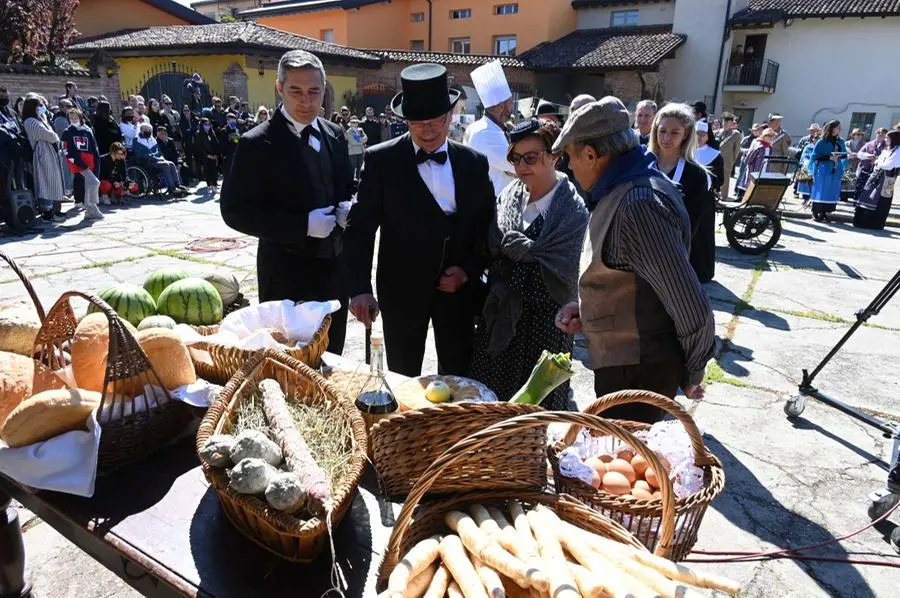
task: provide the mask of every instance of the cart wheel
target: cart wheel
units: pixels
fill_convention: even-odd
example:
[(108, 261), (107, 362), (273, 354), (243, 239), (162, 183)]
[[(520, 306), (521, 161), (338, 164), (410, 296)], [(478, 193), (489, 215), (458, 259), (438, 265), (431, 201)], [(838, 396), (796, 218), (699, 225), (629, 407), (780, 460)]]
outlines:
[(900, 502), (900, 495), (887, 493), (876, 500), (873, 500), (870, 505), (867, 512), (870, 520), (875, 520), (881, 517)]
[(802, 395), (798, 394), (796, 395), (792, 395), (786, 402), (783, 409), (788, 418), (795, 418), (800, 416), (804, 410), (806, 405), (806, 397)]
[(729, 243), (734, 249), (740, 253), (751, 255), (759, 255), (767, 252), (775, 246), (781, 236), (782, 228), (779, 216), (771, 210), (762, 206), (752, 206), (736, 210), (734, 214), (726, 223), (726, 236)]

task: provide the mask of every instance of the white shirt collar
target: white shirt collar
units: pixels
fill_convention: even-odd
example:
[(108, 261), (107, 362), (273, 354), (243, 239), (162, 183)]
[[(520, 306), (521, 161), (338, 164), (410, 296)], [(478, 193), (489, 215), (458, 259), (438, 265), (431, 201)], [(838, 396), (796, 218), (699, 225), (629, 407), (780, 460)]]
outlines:
[[(444, 143), (437, 149), (433, 153), (439, 152), (441, 151), (448, 152), (449, 143), (447, 139), (445, 139)], [(418, 152), (421, 148), (410, 138), (413, 146), (414, 154)]]
[(526, 224), (530, 224), (539, 215), (545, 215), (551, 204), (554, 196), (563, 180), (561, 175), (557, 174), (557, 181), (550, 191), (535, 201), (527, 203), (523, 211), (523, 221), (527, 220)]
[(283, 116), (293, 125), (295, 129), (298, 134), (307, 126), (311, 126), (317, 131), (321, 132), (318, 123), (318, 118), (314, 119), (310, 125), (305, 124), (298, 121), (291, 116), (282, 105), (280, 109)]

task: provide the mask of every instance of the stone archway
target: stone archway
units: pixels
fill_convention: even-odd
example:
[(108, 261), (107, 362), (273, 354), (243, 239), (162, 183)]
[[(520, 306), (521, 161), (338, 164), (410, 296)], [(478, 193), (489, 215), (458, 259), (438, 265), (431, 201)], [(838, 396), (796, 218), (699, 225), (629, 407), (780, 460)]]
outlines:
[(241, 66), (237, 62), (233, 62), (223, 73), (223, 92), (224, 98), (235, 96), (245, 101), (249, 101), (248, 82), (248, 76)]

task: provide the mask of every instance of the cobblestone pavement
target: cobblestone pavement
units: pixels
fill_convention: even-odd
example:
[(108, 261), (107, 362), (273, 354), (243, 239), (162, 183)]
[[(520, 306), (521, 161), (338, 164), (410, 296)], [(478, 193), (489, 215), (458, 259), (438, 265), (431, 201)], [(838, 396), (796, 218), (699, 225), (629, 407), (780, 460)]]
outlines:
[[(716, 281), (705, 286), (713, 304), (720, 343), (715, 363), (709, 365), (707, 398), (694, 413), (708, 444), (725, 464), (726, 492), (710, 507), (699, 533), (698, 548), (716, 550), (773, 550), (814, 544), (840, 537), (867, 523), (868, 492), (884, 484), (890, 444), (879, 434), (820, 404), (810, 403), (800, 418), (790, 422), (781, 411), (785, 396), (798, 385), (802, 369), (814, 366), (850, 325), (856, 311), (866, 306), (900, 265), (900, 231), (862, 232), (843, 224), (827, 225), (805, 220), (786, 220), (780, 244), (765, 258), (741, 256), (727, 247), (724, 234), (718, 234), (719, 252)], [(141, 283), (147, 272), (164, 265), (177, 265), (194, 273), (220, 268), (235, 272), (248, 295), (255, 295), (255, 240), (242, 237), (222, 224), (215, 197), (199, 192), (182, 201), (105, 208), (106, 220), (87, 225), (74, 215), (67, 223), (22, 236), (3, 233), (0, 244), (30, 274), (46, 308), (64, 291), (71, 289), (98, 291), (114, 282)], [(898, 368), (900, 361), (900, 298), (858, 333), (817, 380), (821, 389), (871, 411), (900, 418)], [(744, 596), (832, 596), (859, 597), (896, 595), (896, 570), (822, 562), (778, 561), (704, 565), (705, 569), (733, 577), (745, 585)], [(136, 596), (130, 588), (29, 513), (23, 512), (29, 576), (41, 596), (91, 598)], [(897, 559), (886, 540), (895, 525), (886, 524), (820, 551), (826, 556)], [(188, 250), (188, 242), (213, 237), (240, 238), (247, 242), (244, 248), (213, 252)], [(591, 374), (579, 367), (574, 383), (576, 400), (582, 408), (593, 399)], [(8, 268), (0, 277), (0, 301), (23, 296), (25, 291)], [(360, 360), (363, 355), (363, 329), (357, 322), (350, 322), (346, 355)], [(436, 370), (433, 348), (428, 349), (424, 372)]]

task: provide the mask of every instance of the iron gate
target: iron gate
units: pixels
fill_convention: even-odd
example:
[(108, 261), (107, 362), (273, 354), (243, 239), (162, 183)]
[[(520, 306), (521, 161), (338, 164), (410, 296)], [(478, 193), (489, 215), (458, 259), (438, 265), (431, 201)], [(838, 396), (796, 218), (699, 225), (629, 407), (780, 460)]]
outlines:
[[(128, 95), (135, 94), (142, 95), (147, 103), (152, 97), (160, 101), (163, 94), (167, 95), (172, 99), (174, 108), (178, 111), (186, 104), (190, 105), (191, 93), (187, 85), (193, 73), (198, 71), (185, 64), (178, 64), (174, 62), (167, 66), (161, 65), (148, 70), (144, 77), (144, 82), (139, 89), (126, 90), (124, 100)], [(203, 75), (204, 83), (200, 86), (201, 92), (201, 106), (212, 106), (211, 98), (216, 92), (210, 88)]]

